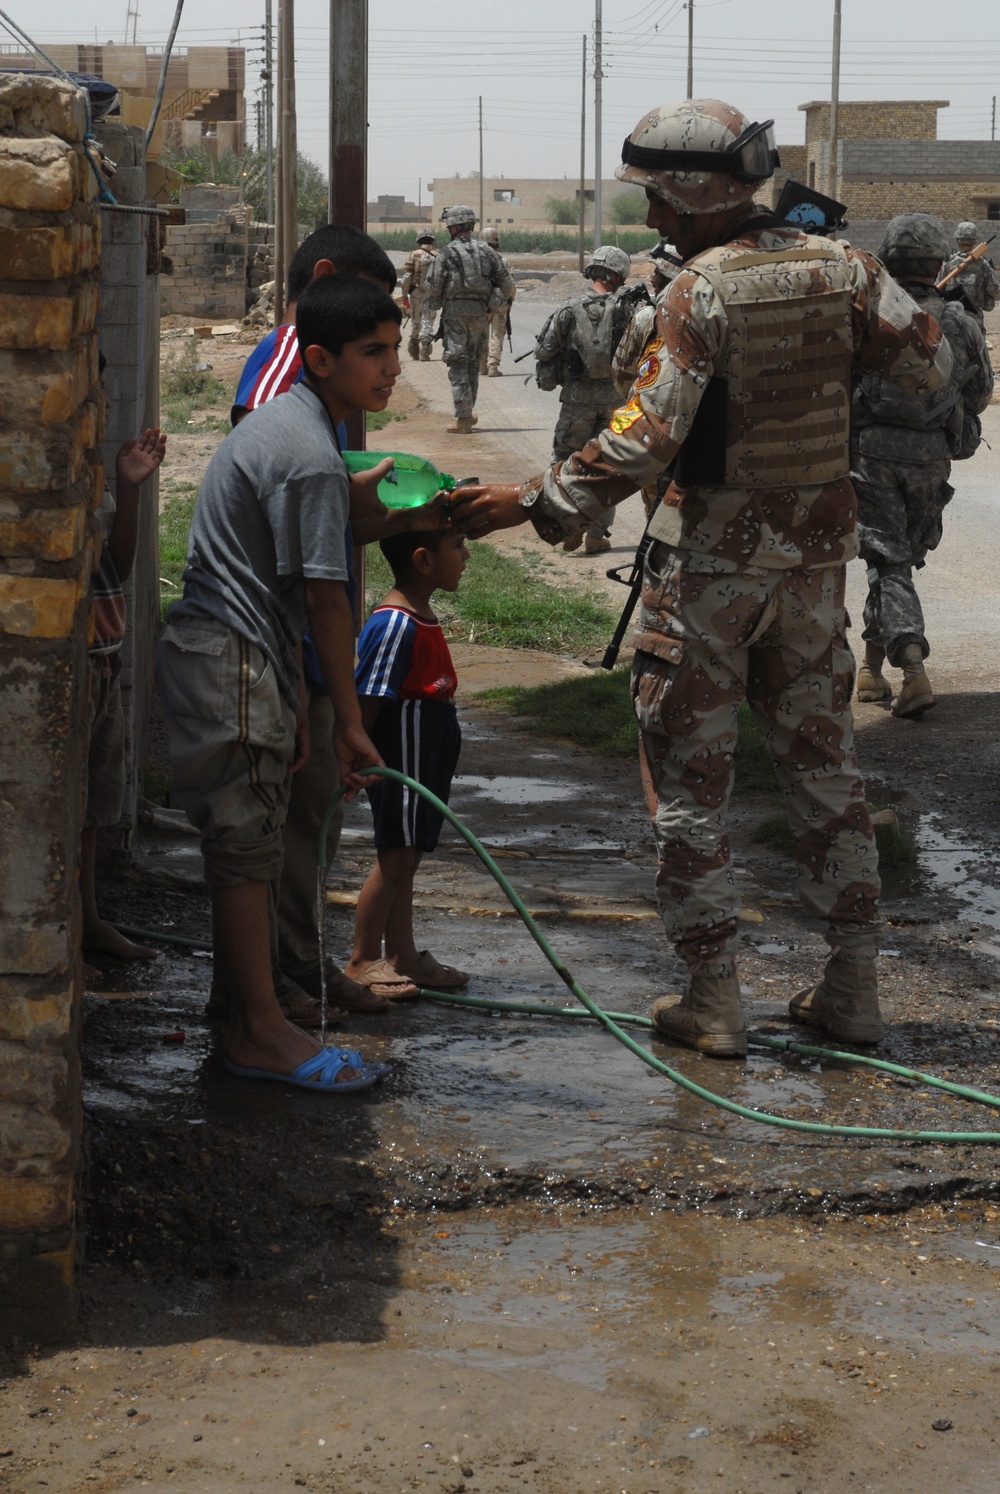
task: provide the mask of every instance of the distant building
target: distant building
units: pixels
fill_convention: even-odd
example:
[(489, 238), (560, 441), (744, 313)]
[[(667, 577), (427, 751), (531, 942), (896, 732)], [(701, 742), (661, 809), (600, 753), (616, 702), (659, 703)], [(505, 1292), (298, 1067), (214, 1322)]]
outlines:
[(402, 196), (380, 194), (376, 201), (366, 205), (368, 227), (383, 226), (387, 227), (413, 225), (431, 222), (432, 210), (429, 205), (416, 205)]
[[(496, 177), (483, 179), (483, 226), (496, 226), (499, 230), (553, 228), (549, 210), (550, 200), (568, 201), (576, 205), (579, 199), (579, 178), (528, 179), (524, 178)], [(471, 206), (478, 212), (480, 184), (478, 177), (440, 177), (426, 185), (433, 198), (433, 220), (439, 221), (443, 210), (449, 206), (463, 204)], [(613, 223), (610, 214), (613, 201), (623, 193), (634, 194), (636, 189), (613, 179), (602, 180), (602, 216), (605, 227)], [(587, 217), (592, 226), (593, 216), (594, 184), (593, 178), (586, 178), (584, 188), (588, 209)]]
[[(162, 108), (148, 155), (156, 157), (164, 147), (200, 147), (217, 157), (229, 150), (242, 152), (245, 141), (245, 51), (241, 47), (197, 46), (173, 49), (168, 67)], [(51, 45), (47, 49), (54, 60), (67, 71), (93, 74), (116, 85), (121, 95), (122, 123), (147, 127), (162, 65), (163, 49), (110, 44)], [(0, 47), (0, 67), (33, 71), (44, 65), (33, 55), (16, 48)]]
[[(981, 140), (942, 140), (937, 138), (937, 115), (949, 102), (942, 100), (843, 101), (839, 104), (835, 195), (847, 204), (851, 227), (847, 235), (855, 241), (854, 227), (861, 222), (882, 223), (902, 212), (917, 210), (936, 214), (948, 223), (965, 218), (982, 223), (1000, 220), (1000, 142)], [(828, 179), (830, 102), (815, 101), (799, 106), (806, 116), (805, 145), (779, 146), (782, 164), (764, 198), (772, 203), (789, 175), (826, 192)]]

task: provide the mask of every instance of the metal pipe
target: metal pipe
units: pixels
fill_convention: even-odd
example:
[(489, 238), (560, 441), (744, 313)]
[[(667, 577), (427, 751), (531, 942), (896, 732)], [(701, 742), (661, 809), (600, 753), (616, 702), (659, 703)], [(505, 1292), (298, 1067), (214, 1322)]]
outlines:
[(177, 0), (173, 21), (164, 52), (152, 111), (145, 135), (145, 145), (148, 152), (154, 130), (160, 113), (170, 57), (181, 17), (184, 0)]
[(587, 38), (585, 33), (582, 39), (582, 81), (581, 104), (580, 163), (579, 199), (578, 209), (579, 223), (579, 242), (578, 246), (579, 270), (582, 274), (585, 261), (585, 229), (586, 207), (585, 174), (587, 70)]
[(602, 61), (602, 0), (595, 0), (595, 118), (594, 233), (594, 246), (595, 250), (601, 246), (602, 240)]
[(839, 119), (839, 94), (841, 39), (841, 0), (834, 0), (834, 18), (832, 56), (831, 96), (829, 126), (827, 193), (831, 198), (837, 198), (838, 189), (837, 150)]

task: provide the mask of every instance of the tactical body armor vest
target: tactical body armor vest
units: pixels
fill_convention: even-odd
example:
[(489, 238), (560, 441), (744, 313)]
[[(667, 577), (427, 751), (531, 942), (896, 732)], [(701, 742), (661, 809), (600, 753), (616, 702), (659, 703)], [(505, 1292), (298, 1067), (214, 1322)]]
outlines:
[(852, 356), (852, 295), (849, 264), (843, 249), (834, 242), (811, 237), (770, 251), (730, 244), (712, 248), (688, 262), (685, 269), (697, 272), (711, 285), (725, 306), (728, 325), (726, 344), (678, 458), (675, 478), (684, 486), (706, 484), (754, 489), (824, 483), (848, 476)]
[[(907, 441), (907, 455), (910, 460), (922, 462), (964, 458), (973, 454), (980, 441), (980, 423), (974, 411), (965, 411), (953, 368), (953, 376), (944, 387), (932, 394), (908, 393), (888, 381), (867, 373), (858, 381), (853, 400), (854, 439), (859, 452), (865, 455), (899, 457), (898, 443), (887, 443), (879, 437), (885, 427), (902, 428), (914, 434)], [(934, 316), (946, 337), (957, 329), (960, 335), (966, 313), (956, 304), (946, 300), (933, 289), (905, 282), (904, 287), (925, 311)]]
[(494, 295), (500, 277), (497, 272), (499, 258), (489, 246), (481, 241), (457, 238), (440, 250), (437, 257), (439, 272), (447, 275), (446, 301), (469, 301), (485, 310), (491, 309), (491, 301), (499, 303), (502, 297)]
[[(606, 293), (590, 291), (574, 299), (553, 315), (540, 334), (536, 348), (536, 380), (540, 388), (550, 390), (563, 385), (563, 400), (574, 401), (573, 384), (586, 385), (579, 393), (588, 400), (613, 402), (615, 397), (612, 363), (616, 342), (614, 334), (618, 292)], [(554, 356), (543, 356), (554, 347)]]

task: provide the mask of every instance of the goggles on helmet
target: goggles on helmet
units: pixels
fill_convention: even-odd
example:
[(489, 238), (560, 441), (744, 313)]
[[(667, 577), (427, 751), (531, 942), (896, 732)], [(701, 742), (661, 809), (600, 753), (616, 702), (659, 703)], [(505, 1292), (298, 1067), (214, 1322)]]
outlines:
[(773, 120), (751, 124), (722, 152), (659, 149), (636, 145), (627, 136), (622, 147), (622, 162), (643, 170), (682, 173), (726, 173), (741, 183), (749, 183), (769, 178), (780, 161), (774, 140)]

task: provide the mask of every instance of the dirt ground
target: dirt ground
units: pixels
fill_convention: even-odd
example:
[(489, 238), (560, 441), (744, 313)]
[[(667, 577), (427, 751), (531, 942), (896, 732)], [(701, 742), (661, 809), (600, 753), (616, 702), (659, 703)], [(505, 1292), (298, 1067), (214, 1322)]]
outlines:
[[(211, 969), (202, 951), (169, 948), (152, 967), (107, 967), (104, 993), (85, 997), (84, 1051), (89, 1158), (81, 1335), (59, 1350), (19, 1344), (0, 1366), (0, 1492), (309, 1490), (675, 1494), (692, 1489), (832, 1491), (981, 1490), (997, 1486), (1000, 1206), (995, 1146), (791, 1135), (711, 1108), (661, 1078), (594, 1025), (418, 1004), (350, 1022), (336, 1037), (393, 1063), (393, 1073), (369, 1093), (334, 1100), (227, 1077), (202, 1012)], [(920, 847), (919, 865), (887, 881), (881, 979), (890, 1025), (882, 1057), (1000, 1093), (1000, 810), (995, 793), (1000, 709), (988, 652), (934, 677), (943, 706), (907, 734), (878, 706), (858, 708), (858, 750), (873, 799), (894, 806)], [(496, 856), (591, 995), (608, 1008), (640, 1014), (681, 975), (662, 937), (652, 892), (655, 860), (632, 766), (532, 735), (472, 698), (492, 683), (537, 682), (586, 669), (582, 661), (466, 645), (456, 650), (465, 745), (452, 805)], [(997, 1126), (992, 1113), (905, 1078), (765, 1045), (789, 1035), (786, 1000), (816, 975), (824, 945), (797, 907), (789, 863), (752, 839), (773, 804), (750, 797), (733, 806), (734, 850), (744, 905), (740, 968), (755, 1043), (746, 1064), (718, 1064), (655, 1042), (649, 1050), (692, 1080), (738, 1103), (802, 1120), (960, 1132)], [(465, 845), (450, 830), (421, 875), (418, 914), (429, 947), (472, 972), (474, 995), (562, 1007), (567, 994)], [(107, 911), (144, 928), (203, 937), (209, 929), (196, 840), (178, 830), (145, 830), (131, 876), (108, 886)], [(327, 941), (343, 956), (357, 888), (370, 862), (366, 810), (351, 805), (328, 893)], [(410, 381), (410, 416), (378, 439), (449, 465), (439, 406), (440, 370), (424, 365)], [(172, 437), (165, 476), (195, 481), (218, 434)], [(509, 475), (511, 435), (497, 428), (474, 443), (479, 475)], [(598, 567), (546, 551), (555, 572), (612, 591)], [(207, 356), (231, 384), (246, 347), (217, 338)]]

